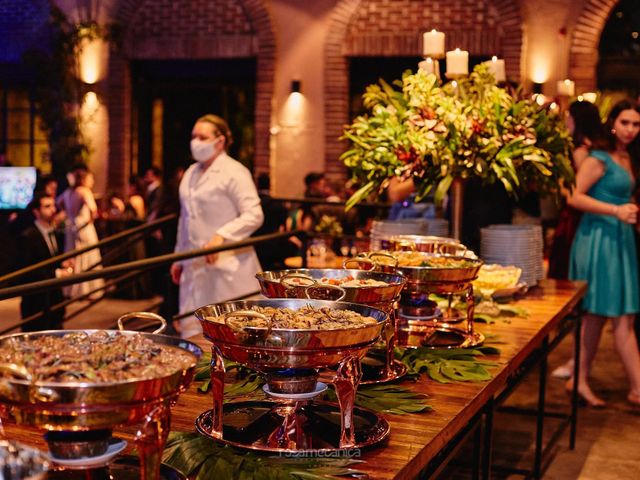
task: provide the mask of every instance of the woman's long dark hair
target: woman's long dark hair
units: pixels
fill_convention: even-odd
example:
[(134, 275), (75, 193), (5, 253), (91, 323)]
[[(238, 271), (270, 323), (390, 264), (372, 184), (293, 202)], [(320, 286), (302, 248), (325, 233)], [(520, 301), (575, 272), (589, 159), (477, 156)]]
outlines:
[[(622, 111), (627, 110), (634, 110), (640, 114), (640, 107), (634, 100), (626, 99), (618, 102), (613, 106), (604, 125), (604, 134), (602, 140), (597, 142), (594, 147), (606, 150), (609, 152), (615, 151), (616, 147), (617, 139), (615, 135), (612, 131), (614, 123)], [(640, 134), (627, 146), (627, 150), (630, 155), (634, 171), (637, 172), (640, 161)]]
[(569, 113), (574, 120), (575, 128), (572, 134), (575, 147), (586, 145), (588, 141), (592, 144), (603, 137), (603, 128), (601, 119), (597, 107), (593, 104), (587, 101), (575, 101), (569, 107)]

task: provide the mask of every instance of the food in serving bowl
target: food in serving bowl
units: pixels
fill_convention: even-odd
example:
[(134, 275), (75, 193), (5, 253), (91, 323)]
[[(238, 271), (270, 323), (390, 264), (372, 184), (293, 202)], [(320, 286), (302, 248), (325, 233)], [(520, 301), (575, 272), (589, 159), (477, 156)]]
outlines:
[[(351, 275), (340, 278), (334, 278), (322, 277), (316, 282), (322, 285), (331, 285), (351, 288), (372, 287), (381, 287), (388, 286), (389, 283), (371, 278), (355, 278)], [(305, 286), (308, 285), (303, 278), (292, 278), (289, 282), (293, 284), (297, 284), (301, 286)]]
[(477, 279), (473, 281), (474, 288), (478, 290), (485, 296), (490, 296), (497, 292), (504, 290), (510, 290), (518, 287), (522, 270), (515, 266), (504, 266), (497, 264), (490, 264), (488, 265), (483, 265), (479, 271)]
[[(382, 310), (355, 303), (286, 298), (229, 302), (204, 306), (196, 310), (195, 315), (201, 322), (204, 334), (226, 358), (259, 369), (320, 368), (338, 364), (350, 355), (361, 358), (378, 339), (388, 320), (388, 314)], [(332, 329), (306, 328), (268, 328), (271, 316), (262, 314), (258, 311), (268, 307), (282, 312), (293, 311), (294, 323), (302, 321), (307, 312), (314, 311), (320, 316), (325, 316)], [(242, 317), (258, 317), (263, 327), (248, 327)], [(354, 323), (332, 324), (336, 318), (359, 319)], [(239, 317), (241, 323), (235, 323)]]
[(327, 307), (315, 308), (311, 306), (307, 306), (297, 309), (254, 306), (247, 311), (259, 313), (262, 317), (253, 317), (245, 316), (241, 313), (237, 313), (232, 316), (227, 316), (227, 323), (234, 327), (253, 328), (290, 329), (319, 330), (331, 330), (350, 329), (377, 324), (377, 320), (369, 316), (365, 316), (350, 310), (335, 310)]
[(194, 362), (194, 354), (182, 349), (157, 343), (141, 334), (123, 335), (116, 332), (103, 331), (85, 332), (81, 331), (60, 335), (25, 336), (12, 338), (0, 345), (0, 363), (14, 364), (23, 367), (36, 382), (110, 383), (145, 378), (156, 378), (168, 376), (180, 370), (187, 370)]
[(263, 295), (269, 298), (298, 298), (329, 299), (338, 300), (336, 292), (342, 293), (340, 300), (346, 302), (364, 304), (377, 308), (388, 309), (400, 293), (406, 281), (404, 275), (393, 272), (389, 273), (359, 269), (287, 269), (261, 272), (256, 275)]
[(378, 252), (372, 252), (367, 256), (378, 264), (388, 266), (392, 266), (397, 264), (398, 267), (416, 267), (439, 268), (468, 268), (477, 265), (477, 259), (448, 255), (443, 255), (428, 253), (417, 251), (380, 251)]

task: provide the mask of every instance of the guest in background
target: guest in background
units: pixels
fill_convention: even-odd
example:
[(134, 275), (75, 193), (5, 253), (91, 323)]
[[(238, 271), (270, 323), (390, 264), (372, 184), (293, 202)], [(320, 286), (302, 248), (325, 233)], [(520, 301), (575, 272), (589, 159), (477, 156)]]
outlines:
[[(284, 231), (287, 215), (287, 211), (282, 202), (273, 200), (270, 193), (270, 178), (268, 173), (263, 173), (258, 176), (257, 185), (259, 195), (264, 216), (264, 221), (261, 227), (255, 232), (253, 236), (257, 236)], [(256, 245), (256, 251), (261, 265), (264, 270), (269, 270), (286, 268), (284, 264), (284, 260), (287, 254), (288, 241), (286, 238), (263, 243)]]
[(162, 170), (157, 167), (153, 166), (146, 170), (143, 178), (146, 185), (145, 202), (147, 214), (147, 221), (153, 221), (160, 217), (163, 208), (163, 204), (165, 200), (164, 191), (162, 184)]
[[(56, 213), (55, 197), (48, 195), (44, 192), (37, 192), (28, 208), (34, 216), (34, 222), (20, 234), (17, 263), (18, 268), (24, 268), (49, 259), (61, 253), (60, 248), (63, 244), (62, 236), (56, 234), (54, 221)], [(60, 287), (48, 291), (23, 295), (20, 307), (23, 321), (37, 314), (43, 314), (37, 320), (24, 324), (21, 329), (26, 332), (61, 328), (65, 313), (64, 307), (53, 310), (49, 309), (62, 302), (64, 298)], [(28, 283), (70, 275), (73, 271), (72, 262), (66, 261), (63, 265), (53, 264), (37, 269), (21, 278), (21, 283)]]
[[(98, 214), (96, 202), (92, 190), (94, 183), (93, 174), (83, 169), (77, 169), (73, 175), (72, 186), (66, 189), (59, 199), (59, 203), (66, 213), (65, 230), (65, 251), (80, 249), (98, 243), (98, 237), (94, 223), (94, 221)], [(91, 298), (100, 298), (104, 293), (100, 290), (104, 285), (104, 279), (99, 278), (85, 282), (74, 284), (64, 292), (70, 298), (91, 293)], [(74, 262), (74, 272), (79, 273), (95, 267), (101, 263), (100, 249), (96, 248), (76, 256)]]
[[(574, 280), (587, 280), (588, 290), (582, 304), (586, 313), (583, 319), (582, 343), (578, 384), (579, 395), (592, 407), (603, 407), (606, 403), (592, 391), (588, 383), (590, 368), (596, 353), (602, 329), (607, 319), (612, 318), (615, 344), (631, 384), (627, 399), (631, 404), (640, 405), (640, 356), (633, 326), (635, 316), (640, 310), (638, 267), (634, 227), (637, 222), (638, 206), (631, 201), (638, 173), (640, 118), (640, 107), (630, 101), (620, 101), (612, 108), (604, 128), (605, 140), (596, 143), (578, 170), (575, 190), (569, 200), (571, 206), (584, 212), (577, 229), (571, 251), (569, 277)], [(569, 380), (567, 388), (572, 388), (573, 380)]]
[[(226, 243), (245, 239), (263, 224), (263, 215), (259, 198), (251, 174), (243, 165), (227, 155), (226, 150), (232, 143), (232, 136), (226, 121), (216, 115), (208, 114), (198, 119), (193, 127), (190, 148), (196, 163), (187, 169), (180, 185), (180, 197), (181, 209), (179, 219), (176, 252), (220, 246)], [(262, 269), (252, 246), (239, 249), (174, 263), (171, 267), (172, 280), (180, 286), (180, 313), (186, 313), (204, 305), (234, 298), (257, 291), (259, 287), (254, 275)], [(195, 317), (191, 316), (180, 321), (179, 329), (182, 336), (187, 337), (201, 332), (200, 324)]]
[[(575, 101), (568, 108), (567, 127), (573, 138), (574, 148), (572, 156), (574, 170), (578, 171), (587, 157), (593, 142), (599, 140), (602, 136), (602, 125), (598, 109), (594, 104), (586, 101)], [(581, 216), (580, 211), (567, 205), (560, 211), (549, 256), (549, 278), (560, 279), (568, 279), (569, 255), (574, 236)]]

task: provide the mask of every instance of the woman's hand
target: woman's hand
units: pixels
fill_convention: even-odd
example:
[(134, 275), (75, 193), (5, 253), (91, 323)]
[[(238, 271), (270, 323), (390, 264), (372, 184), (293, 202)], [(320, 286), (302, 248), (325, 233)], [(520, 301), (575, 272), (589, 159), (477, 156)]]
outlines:
[(182, 272), (183, 268), (181, 264), (177, 263), (173, 263), (170, 268), (170, 273), (172, 281), (174, 284), (179, 285)]
[[(224, 238), (217, 234), (202, 248), (211, 248), (215, 247), (220, 246), (224, 243)], [(206, 264), (214, 264), (216, 261), (219, 254), (217, 253), (213, 253), (206, 256)]]
[(621, 221), (625, 223), (632, 224), (637, 224), (638, 206), (632, 203), (628, 203), (621, 205), (614, 205), (612, 214)]

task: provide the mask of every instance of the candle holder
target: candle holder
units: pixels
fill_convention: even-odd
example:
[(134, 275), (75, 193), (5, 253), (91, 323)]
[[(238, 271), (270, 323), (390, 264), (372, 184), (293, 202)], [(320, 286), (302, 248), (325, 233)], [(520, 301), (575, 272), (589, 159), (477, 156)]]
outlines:
[[(439, 60), (444, 59), (444, 55), (439, 56), (426, 56), (423, 61), (418, 64), (419, 68), (429, 73), (434, 73), (438, 81), (438, 83), (442, 83), (442, 79), (441, 75), (440, 70)], [(432, 72), (429, 72), (429, 68), (424, 65), (429, 63), (431, 63), (432, 67)]]

